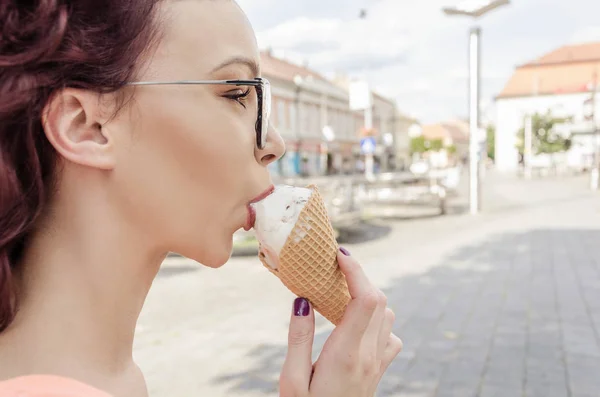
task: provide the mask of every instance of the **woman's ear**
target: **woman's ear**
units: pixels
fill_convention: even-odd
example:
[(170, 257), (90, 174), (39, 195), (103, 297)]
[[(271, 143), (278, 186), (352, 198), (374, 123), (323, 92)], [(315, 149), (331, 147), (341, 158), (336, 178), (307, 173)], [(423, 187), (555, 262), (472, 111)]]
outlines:
[(102, 126), (108, 120), (102, 106), (101, 94), (82, 89), (65, 88), (52, 96), (45, 107), (42, 116), (42, 124), (47, 138), (60, 155), (68, 161), (84, 166), (108, 170), (115, 167), (115, 156), (114, 143), (112, 137)]

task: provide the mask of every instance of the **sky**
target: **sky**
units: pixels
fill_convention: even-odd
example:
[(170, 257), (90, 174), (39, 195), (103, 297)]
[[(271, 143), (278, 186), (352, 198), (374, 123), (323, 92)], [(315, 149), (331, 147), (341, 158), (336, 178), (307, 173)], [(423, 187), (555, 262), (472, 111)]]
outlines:
[[(566, 44), (600, 41), (600, 0), (511, 0), (511, 4), (493, 11), (476, 21), (463, 17), (450, 17), (443, 14), (442, 7), (461, 4), (459, 0), (237, 0), (255, 28), (260, 48), (272, 48), (274, 54), (298, 63), (307, 63), (309, 67), (329, 77), (340, 73), (354, 78), (364, 76), (378, 93), (396, 100), (401, 111), (426, 124), (468, 115), (468, 31), (475, 22), (482, 29), (481, 48), (481, 106), (486, 118), (494, 118), (494, 96), (500, 92), (518, 65), (525, 63)], [(359, 19), (360, 9), (367, 9), (367, 19)]]

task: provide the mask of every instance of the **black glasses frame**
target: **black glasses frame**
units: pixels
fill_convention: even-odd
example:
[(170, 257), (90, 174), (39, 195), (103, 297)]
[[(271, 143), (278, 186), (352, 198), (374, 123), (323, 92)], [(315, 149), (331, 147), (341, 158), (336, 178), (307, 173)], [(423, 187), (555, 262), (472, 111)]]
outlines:
[(257, 78), (248, 80), (188, 80), (160, 82), (150, 81), (132, 82), (127, 85), (145, 86), (160, 85), (222, 85), (245, 86), (250, 86), (255, 87), (257, 94), (258, 110), (257, 119), (255, 124), (256, 138), (256, 145), (260, 150), (265, 149), (271, 111), (271, 91), (270, 82), (264, 78)]

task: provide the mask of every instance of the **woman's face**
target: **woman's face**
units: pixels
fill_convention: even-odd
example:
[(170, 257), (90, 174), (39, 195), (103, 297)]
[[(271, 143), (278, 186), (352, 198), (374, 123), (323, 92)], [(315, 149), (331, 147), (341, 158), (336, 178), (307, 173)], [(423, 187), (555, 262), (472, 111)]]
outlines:
[[(231, 252), (233, 232), (247, 225), (249, 203), (273, 184), (266, 167), (284, 153), (284, 144), (278, 133), (269, 128), (265, 149), (258, 149), (256, 144), (257, 96), (255, 87), (219, 85), (154, 85), (134, 87), (133, 102), (104, 128), (112, 129), (116, 137), (117, 159), (112, 178), (118, 192), (118, 204), (129, 221), (139, 224), (163, 249), (177, 252), (212, 267), (220, 266), (228, 260)], [(235, 2), (227, 0), (210, 1), (184, 0), (164, 3), (159, 18), (164, 30), (156, 51), (139, 74), (137, 81), (217, 80), (252, 79), (258, 77), (259, 54), (253, 30), (245, 16)]]

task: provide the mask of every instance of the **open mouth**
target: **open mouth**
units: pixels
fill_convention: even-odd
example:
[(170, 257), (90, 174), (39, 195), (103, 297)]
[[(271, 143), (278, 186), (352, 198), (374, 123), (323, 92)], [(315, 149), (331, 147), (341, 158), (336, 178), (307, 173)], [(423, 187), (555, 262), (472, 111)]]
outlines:
[(261, 201), (273, 193), (275, 189), (275, 185), (272, 185), (263, 192), (248, 203), (247, 208), (248, 213), (247, 218), (246, 224), (244, 228), (245, 231), (248, 231), (254, 227), (256, 219), (256, 212), (252, 205), (253, 204)]
[(248, 212), (246, 225), (244, 226), (244, 230), (247, 231), (251, 230), (254, 226), (256, 219), (256, 213), (254, 208), (250, 205), (248, 207)]

